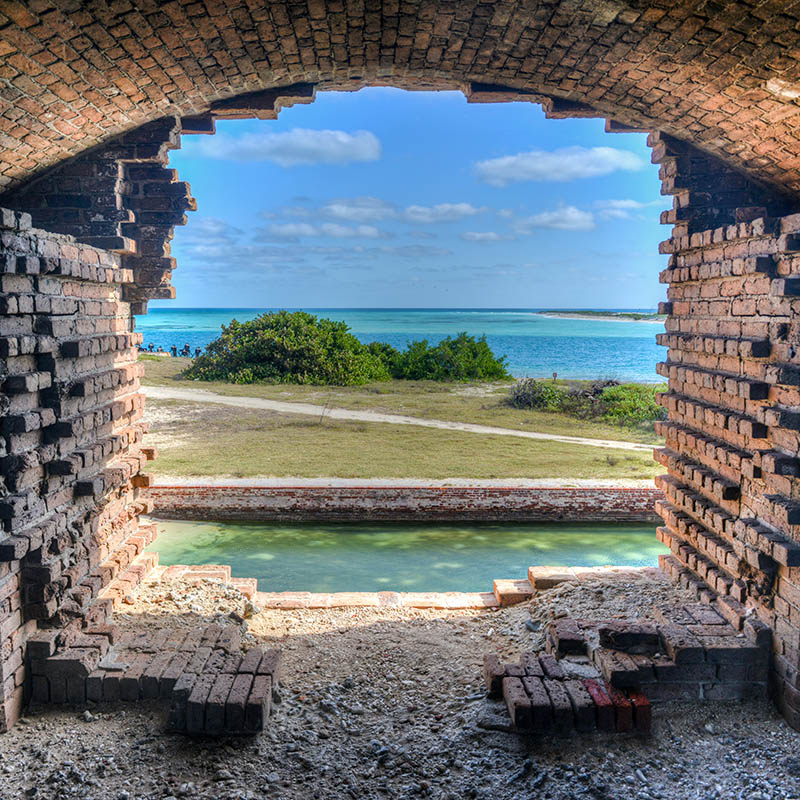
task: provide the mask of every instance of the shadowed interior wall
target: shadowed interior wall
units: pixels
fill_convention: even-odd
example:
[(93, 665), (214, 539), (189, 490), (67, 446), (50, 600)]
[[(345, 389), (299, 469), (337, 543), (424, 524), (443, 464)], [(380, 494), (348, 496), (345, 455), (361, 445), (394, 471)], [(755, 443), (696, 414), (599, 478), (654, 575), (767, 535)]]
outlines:
[(129, 304), (121, 298), (133, 279), (130, 271), (119, 267), (120, 256), (75, 241), (72, 237), (32, 229), (29, 215), (3, 209), (0, 213), (0, 282), (1, 286), (0, 347), (3, 379), (0, 406), (3, 410), (0, 456), (3, 492), (0, 503), (3, 536), (0, 542), (0, 670), (3, 682), (0, 709), (0, 728), (14, 723), (23, 701), (25, 668), (23, 664), (26, 640), (41, 627), (61, 630), (64, 640), (106, 621), (111, 608), (99, 598), (104, 587), (146, 546), (138, 516), (151, 508), (151, 501), (142, 496), (142, 487), (150, 483), (142, 468), (152, 452), (141, 448), (143, 397), (138, 390), (142, 367), (136, 361), (140, 335), (133, 332)]

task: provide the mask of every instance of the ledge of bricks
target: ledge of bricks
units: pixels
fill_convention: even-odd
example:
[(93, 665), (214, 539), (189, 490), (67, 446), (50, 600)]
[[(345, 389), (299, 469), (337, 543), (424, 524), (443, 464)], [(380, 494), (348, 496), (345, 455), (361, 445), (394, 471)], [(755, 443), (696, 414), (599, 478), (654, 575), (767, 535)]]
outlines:
[(302, 591), (258, 592), (256, 578), (232, 578), (229, 565), (157, 565), (157, 553), (145, 552), (104, 591), (103, 596), (113, 598), (115, 609), (125, 603), (133, 589), (140, 582), (152, 584), (168, 580), (195, 582), (213, 580), (235, 588), (261, 608), (292, 610), (297, 609), (360, 607), (454, 609), (461, 608), (498, 608), (528, 601), (534, 593), (566, 581), (582, 582), (599, 579), (606, 581), (625, 581), (634, 576), (660, 576), (661, 572), (656, 568), (598, 567), (571, 567), (533, 566), (528, 569), (528, 579), (498, 579), (493, 581), (493, 592), (335, 592), (331, 593)]
[[(209, 565), (172, 565), (168, 566), (160, 565), (154, 567), (142, 581), (147, 584), (153, 584), (168, 580), (180, 580), (185, 582), (192, 583), (211, 580), (236, 589), (249, 600), (253, 601), (257, 592), (257, 580), (253, 578), (234, 578), (231, 574), (231, 567), (227, 565), (207, 564)], [(149, 555), (157, 555), (157, 553), (150, 553)]]
[(107, 625), (72, 631), (68, 637), (57, 631), (42, 632), (29, 639), (27, 655), (32, 676), (32, 699), (34, 703), (75, 704), (149, 700), (163, 700), (168, 707), (167, 730), (192, 735), (214, 736), (257, 733), (262, 730), (270, 713), (272, 689), (279, 679), (280, 652), (254, 647), (243, 651), (239, 627), (212, 625), (188, 630), (150, 630), (140, 633), (121, 633), (113, 626)]

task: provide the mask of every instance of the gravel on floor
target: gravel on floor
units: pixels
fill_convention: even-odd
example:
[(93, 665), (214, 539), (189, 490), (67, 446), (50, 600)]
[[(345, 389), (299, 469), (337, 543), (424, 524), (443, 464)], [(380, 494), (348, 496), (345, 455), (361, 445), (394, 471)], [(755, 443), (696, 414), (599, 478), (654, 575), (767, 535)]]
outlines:
[(0, 737), (0, 800), (15, 798), (118, 800), (198, 798), (221, 800), (354, 800), (432, 798), (444, 800), (566, 800), (573, 798), (641, 800), (800, 798), (800, 735), (789, 728), (767, 702), (687, 704), (656, 707), (652, 737), (525, 738), (493, 728), (503, 721), (503, 706), (486, 701), (479, 670), (485, 652), (500, 652), (509, 657), (532, 648), (540, 638), (541, 627), (555, 615), (567, 613), (582, 617), (639, 616), (656, 603), (682, 597), (667, 582), (640, 578), (626, 583), (564, 585), (538, 595), (530, 604), (496, 611), (450, 611), (407, 609), (257, 610), (236, 591), (208, 581), (196, 586), (175, 582), (143, 586), (116, 621), (128, 630), (159, 625), (193, 626), (210, 621), (243, 626), (256, 641), (283, 649), (284, 675), (268, 730), (253, 739), (195, 740), (163, 733), (164, 709), (160, 704), (33, 710), (9, 733)]

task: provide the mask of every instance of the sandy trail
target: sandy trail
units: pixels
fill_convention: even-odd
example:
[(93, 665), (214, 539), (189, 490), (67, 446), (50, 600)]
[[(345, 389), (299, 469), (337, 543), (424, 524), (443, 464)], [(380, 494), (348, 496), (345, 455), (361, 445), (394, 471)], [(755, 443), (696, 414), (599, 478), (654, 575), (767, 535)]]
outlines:
[(339, 408), (306, 403), (289, 402), (250, 397), (222, 395), (199, 389), (183, 389), (155, 386), (143, 386), (142, 390), (148, 398), (157, 399), (220, 404), (245, 408), (259, 409), (288, 414), (308, 415), (343, 420), (417, 426), (487, 435), (499, 435), (538, 440), (554, 441), (566, 444), (651, 453), (653, 445), (624, 441), (587, 438), (528, 431), (518, 431), (506, 428), (377, 412)]

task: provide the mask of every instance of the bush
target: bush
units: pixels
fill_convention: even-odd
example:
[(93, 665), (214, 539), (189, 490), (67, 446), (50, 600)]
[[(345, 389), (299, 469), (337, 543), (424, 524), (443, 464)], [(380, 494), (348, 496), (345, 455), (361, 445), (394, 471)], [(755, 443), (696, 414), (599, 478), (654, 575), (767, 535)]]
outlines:
[(554, 382), (546, 381), (538, 381), (532, 378), (524, 378), (517, 381), (511, 388), (508, 399), (509, 404), (517, 408), (556, 411), (563, 410), (565, 392), (559, 388)]
[(606, 419), (624, 424), (632, 424), (657, 420), (666, 418), (666, 410), (657, 403), (656, 396), (663, 388), (656, 385), (630, 384), (622, 384), (609, 387), (603, 390), (600, 399), (603, 409), (603, 415)]
[(505, 367), (505, 358), (495, 358), (484, 337), (476, 338), (460, 332), (455, 338), (448, 337), (435, 346), (430, 346), (426, 340), (410, 343), (405, 351), (399, 351), (386, 343), (376, 342), (364, 345), (351, 333), (345, 323), (317, 317), (305, 312), (280, 311), (263, 314), (251, 321), (243, 323), (233, 320), (184, 373), (187, 378), (209, 381), (217, 380), (243, 384), (262, 383), (288, 383), (334, 385), (355, 385), (392, 378), (443, 381), (494, 380), (511, 378)]
[(515, 408), (561, 412), (580, 419), (599, 419), (624, 425), (633, 426), (666, 418), (666, 411), (656, 403), (656, 396), (664, 387), (657, 385), (633, 384), (621, 384), (612, 380), (595, 381), (588, 385), (582, 384), (564, 387), (550, 381), (525, 378), (515, 382), (506, 401)]
[(210, 344), (185, 373), (188, 378), (210, 381), (217, 380), (243, 384), (262, 383), (287, 383), (333, 385), (354, 385), (390, 379), (390, 374), (380, 356), (370, 350), (351, 334), (346, 323), (319, 318), (306, 312), (278, 311), (263, 314), (248, 322), (240, 323), (234, 319), (229, 325), (222, 327), (222, 335)]
[(396, 355), (391, 364), (387, 364), (394, 378), (411, 380), (458, 381), (481, 380), (505, 380), (511, 377), (505, 366), (505, 357), (497, 358), (490, 349), (484, 335), (477, 339), (463, 332), (454, 337), (447, 337), (434, 346), (430, 346), (427, 340), (411, 342), (403, 352), (395, 351)]

